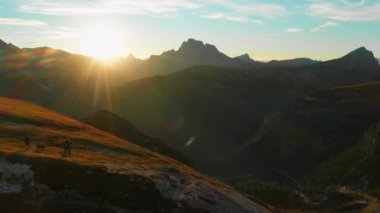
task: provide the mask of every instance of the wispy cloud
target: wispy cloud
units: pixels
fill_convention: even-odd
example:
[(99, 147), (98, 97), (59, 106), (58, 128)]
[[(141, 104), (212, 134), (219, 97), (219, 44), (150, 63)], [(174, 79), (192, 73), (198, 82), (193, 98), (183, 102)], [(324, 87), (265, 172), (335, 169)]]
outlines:
[(44, 22), (37, 20), (26, 19), (10, 18), (0, 18), (0, 25), (4, 25), (21, 26), (36, 27), (47, 26), (48, 24)]
[[(202, 8), (206, 10), (198, 10), (199, 14), (203, 14), (208, 11), (215, 11), (215, 7), (221, 9), (216, 13), (224, 13), (223, 17), (213, 19), (221, 19), (238, 22), (253, 23), (262, 23), (259, 17), (270, 18), (274, 18), (283, 16), (289, 14), (289, 12), (284, 5), (276, 4), (254, 3), (249, 1), (215, 0), (206, 1), (196, 0), (121, 0), (83, 0), (79, 1), (69, 0), (58, 0), (54, 1), (44, 0), (26, 0), (18, 9), (19, 12), (59, 16), (91, 16), (114, 15), (125, 15), (130, 14), (158, 16), (170, 16), (180, 14), (184, 11), (195, 10)], [(208, 15), (200, 15), (204, 18), (213, 18), (213, 12)]]
[(252, 3), (252, 1), (242, 1), (222, 0), (211, 0), (213, 3), (223, 7), (228, 10), (235, 13), (253, 16), (271, 18), (284, 16), (289, 14), (289, 12), (285, 6), (280, 4), (275, 4), (257, 3)]
[(203, 7), (211, 7), (215, 12), (215, 8), (219, 8), (219, 11), (205, 15), (200, 16), (203, 18), (216, 19), (232, 21), (236, 22), (251, 23), (261, 24), (264, 22), (260, 19), (271, 19), (281, 17), (289, 14), (289, 12), (285, 6), (278, 4), (268, 4), (242, 0), (235, 1), (229, 0), (209, 0)]
[(182, 10), (188, 10), (201, 7), (202, 5), (192, 0), (163, 0), (159, 1), (155, 0), (115, 0), (109, 1), (105, 0), (87, 1), (89, 0), (79, 1), (74, 1), (70, 0), (66, 1), (60, 0), (53, 2), (46, 0), (30, 0), (19, 7), (19, 12), (61, 16), (92, 16), (103, 15), (120, 14), (118, 15), (127, 14), (136, 14), (157, 15), (174, 14)]
[(370, 1), (362, 0), (358, 2), (354, 2), (346, 0), (340, 0), (336, 2), (327, 1), (329, 2), (323, 1), (315, 1), (310, 4), (308, 13), (309, 15), (322, 17), (334, 20), (347, 21), (367, 21), (380, 20), (380, 1)]
[(327, 28), (333, 27), (338, 28), (342, 27), (341, 26), (341, 25), (335, 22), (327, 22), (325, 23), (320, 25), (314, 28), (310, 29), (310, 32), (317, 32), (325, 30)]
[(295, 33), (305, 31), (303, 29), (297, 28), (288, 28), (284, 30), (284, 32)]
[(247, 17), (241, 16), (236, 16), (230, 15), (223, 13), (212, 13), (210, 14), (201, 16), (202, 18), (213, 19), (222, 19), (235, 22), (250, 23), (262, 24), (263, 22), (260, 20), (252, 19)]
[(35, 35), (39, 37), (40, 38), (50, 40), (57, 40), (71, 38), (80, 37), (81, 35), (79, 31), (79, 30), (71, 28), (65, 27), (44, 27), (37, 31), (35, 30), (21, 30), (13, 31), (14, 34), (23, 35)]
[(289, 14), (288, 10), (283, 6), (282, 5), (270, 4), (250, 4), (248, 5), (240, 5), (238, 6), (236, 5), (232, 7), (233, 10), (239, 13), (243, 13), (258, 16), (271, 18), (276, 17), (284, 16)]

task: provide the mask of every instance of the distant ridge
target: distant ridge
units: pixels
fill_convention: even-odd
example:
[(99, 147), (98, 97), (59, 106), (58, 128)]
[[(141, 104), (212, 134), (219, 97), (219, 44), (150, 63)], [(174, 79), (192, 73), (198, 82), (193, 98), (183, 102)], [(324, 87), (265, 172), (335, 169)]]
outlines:
[(374, 56), (373, 52), (368, 50), (364, 47), (360, 47), (350, 52), (344, 56), (340, 58), (328, 61), (327, 60), (324, 64), (328, 66), (332, 66), (336, 67), (345, 68), (351, 70), (355, 68), (356, 69), (362, 69), (366, 70), (370, 69), (374, 69), (378, 68), (379, 64), (375, 57)]
[(374, 60), (372, 59), (375, 59), (374, 56), (373, 52), (368, 50), (365, 47), (361, 47), (357, 49), (352, 51), (346, 55), (341, 58), (343, 60), (355, 60), (353, 61), (357, 62), (365, 60), (369, 60), (373, 62)]
[(273, 60), (267, 63), (266, 64), (266, 65), (273, 66), (280, 66), (293, 67), (309, 65), (315, 64), (320, 62), (318, 61), (316, 61), (309, 58), (294, 58), (296, 59), (280, 60)]
[(256, 61), (251, 58), (249, 54), (245, 53), (247, 54), (244, 54), (240, 56), (235, 57), (234, 59), (237, 59), (243, 62), (248, 63), (255, 63)]
[(177, 51), (173, 49), (164, 52), (160, 55), (153, 55), (145, 60), (139, 60), (134, 58), (128, 57), (128, 59), (124, 61), (124, 67), (129, 68), (129, 73), (134, 73), (130, 76), (135, 76), (135, 79), (145, 77), (170, 74), (175, 72), (195, 66), (217, 66), (250, 70), (254, 69), (262, 64), (251, 59), (247, 54), (234, 58), (230, 57), (218, 50), (216, 46), (191, 38), (182, 43)]

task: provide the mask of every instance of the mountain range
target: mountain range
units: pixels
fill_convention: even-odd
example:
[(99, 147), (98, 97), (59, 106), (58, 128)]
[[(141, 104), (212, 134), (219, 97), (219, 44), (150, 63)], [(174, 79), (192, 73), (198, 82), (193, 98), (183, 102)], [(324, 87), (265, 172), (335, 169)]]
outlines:
[[(216, 67), (204, 66), (194, 67), (166, 76), (146, 78), (129, 82), (116, 90), (120, 95), (114, 100), (116, 112), (126, 117), (152, 135), (156, 136), (189, 153), (195, 160), (202, 170), (210, 172), (215, 175), (224, 175), (228, 167), (237, 172), (247, 172), (247, 168), (230, 164), (237, 161), (231, 155), (231, 151), (240, 146), (244, 139), (250, 133), (250, 128), (258, 129), (265, 116), (287, 105), (290, 101), (298, 99), (320, 90), (334, 86), (354, 84), (380, 79), (379, 67), (373, 57), (372, 53), (362, 47), (338, 59), (300, 67), (268, 67), (256, 68), (255, 71)], [(356, 66), (346, 65), (348, 61)]]
[[(144, 60), (137, 59), (132, 56), (119, 59), (112, 65), (105, 65), (90, 58), (48, 48), (22, 49), (0, 41), (0, 95), (32, 102), (79, 119), (99, 129), (114, 135), (148, 149), (140, 152), (154, 153), (158, 152), (184, 162), (205, 173), (225, 179), (241, 191), (271, 204), (281, 200), (281, 205), (299, 205), (323, 211), (331, 207), (335, 212), (345, 211), (334, 207), (341, 205), (351, 208), (357, 197), (367, 200), (365, 207), (371, 206), (373, 199), (366, 197), (379, 196), (376, 167), (377, 157), (377, 135), (379, 118), (377, 94), (380, 77), (380, 66), (372, 52), (361, 47), (337, 59), (326, 61), (316, 61), (305, 58), (281, 61), (257, 62), (247, 55), (231, 58), (222, 53), (214, 46), (190, 38), (177, 50), (171, 50)], [(339, 203), (329, 200), (340, 193), (353, 195), (347, 202)], [(277, 197), (273, 195), (289, 195), (289, 199)], [(339, 188), (338, 182), (349, 188)]]
[[(264, 66), (259, 62), (255, 62), (246, 55), (238, 58), (232, 59), (221, 53), (213, 46), (190, 38), (176, 51), (170, 51), (156, 57), (152, 56), (157, 61), (166, 61), (160, 59), (169, 57), (178, 63), (169, 63), (165, 66), (173, 65), (173, 70), (180, 61), (188, 57), (187, 65), (212, 62), (221, 66), (194, 66), (172, 74), (145, 78), (132, 81), (127, 80), (123, 81), (123, 71), (105, 66), (86, 57), (48, 48), (20, 49), (10, 44), (6, 45), (2, 44), (4, 50), (12, 49), (11, 52), (4, 53), (3, 62), (0, 66), (0, 94), (6, 97), (17, 98), (30, 101), (79, 118), (89, 116), (91, 112), (104, 109), (110, 110), (126, 118), (145, 132), (166, 142), (182, 151), (195, 161), (197, 167), (212, 174), (223, 175), (231, 174), (227, 167), (238, 173), (246, 172), (247, 168), (237, 167), (229, 162), (235, 162), (230, 151), (240, 147), (249, 136), (258, 129), (266, 116), (290, 102), (322, 89), (342, 85), (360, 83), (379, 79), (379, 67), (371, 52), (362, 47), (338, 59), (324, 62), (315, 62), (302, 66), (290, 66), (288, 60), (282, 64), (271, 62)], [(255, 64), (250, 69), (230, 68), (234, 65)], [(126, 60), (136, 61), (137, 59), (130, 58)]]
[(305, 58), (301, 58), (279, 61), (273, 61), (266, 63), (253, 60), (248, 54), (245, 54), (232, 58), (219, 51), (214, 45), (209, 44), (193, 39), (189, 39), (182, 43), (178, 50), (171, 50), (163, 52), (161, 55), (153, 55), (146, 59), (145, 60), (137, 59), (131, 55), (125, 60), (119, 61), (119, 66), (123, 69), (129, 72), (130, 79), (134, 79), (159, 75), (165, 75), (173, 73), (180, 70), (200, 65), (217, 66), (250, 70), (260, 67), (267, 66), (285, 66), (296, 67), (316, 63), (319, 62)]
[(201, 41), (190, 39), (182, 43), (178, 50), (171, 50), (164, 52), (160, 55), (153, 55), (145, 60), (136, 59), (131, 56), (126, 60), (120, 63), (121, 66), (128, 70), (135, 79), (138, 78), (160, 75), (164, 75), (168, 74), (197, 65), (208, 65), (248, 69), (252, 68), (261, 63), (255, 62), (254, 60), (250, 59), (248, 55), (244, 55), (240, 57), (231, 58), (221, 52), (214, 46), (209, 44), (205, 44)]

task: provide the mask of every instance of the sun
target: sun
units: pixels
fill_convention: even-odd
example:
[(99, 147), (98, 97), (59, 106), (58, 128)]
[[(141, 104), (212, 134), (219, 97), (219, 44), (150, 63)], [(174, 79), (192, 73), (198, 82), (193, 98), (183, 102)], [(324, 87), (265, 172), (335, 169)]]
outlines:
[(125, 44), (124, 39), (122, 33), (121, 33), (110, 27), (101, 26), (99, 27), (95, 27), (91, 29), (84, 33), (83, 42), (82, 52), (87, 55), (94, 57), (103, 61), (106, 61), (116, 57), (125, 55)]

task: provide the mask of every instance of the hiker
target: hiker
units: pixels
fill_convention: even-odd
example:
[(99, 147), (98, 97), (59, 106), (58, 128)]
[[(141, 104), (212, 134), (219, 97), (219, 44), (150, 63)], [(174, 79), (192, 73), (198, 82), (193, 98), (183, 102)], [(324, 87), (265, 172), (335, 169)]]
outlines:
[(67, 155), (71, 155), (71, 150), (72, 142), (70, 138), (66, 140), (64, 144), (64, 154)]
[(24, 142), (27, 147), (28, 150), (30, 146), (30, 138), (28, 134), (27, 134), (24, 139)]

